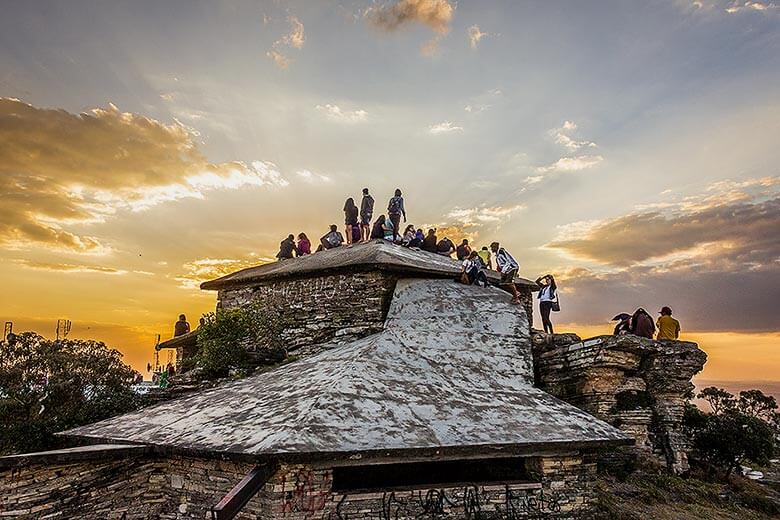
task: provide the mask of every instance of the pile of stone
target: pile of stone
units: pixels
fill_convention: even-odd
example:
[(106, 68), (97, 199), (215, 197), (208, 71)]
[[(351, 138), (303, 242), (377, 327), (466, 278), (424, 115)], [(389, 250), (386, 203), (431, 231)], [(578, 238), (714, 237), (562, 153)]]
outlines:
[(533, 335), (536, 383), (544, 390), (608, 422), (634, 437), (638, 448), (651, 452), (664, 461), (671, 470), (680, 473), (688, 470), (687, 456), (688, 440), (681, 430), (685, 405), (693, 390), (691, 378), (703, 368), (707, 356), (695, 343), (682, 341), (657, 341), (632, 335), (612, 336), (599, 336), (584, 341), (575, 334), (562, 334), (548, 335), (536, 330)]

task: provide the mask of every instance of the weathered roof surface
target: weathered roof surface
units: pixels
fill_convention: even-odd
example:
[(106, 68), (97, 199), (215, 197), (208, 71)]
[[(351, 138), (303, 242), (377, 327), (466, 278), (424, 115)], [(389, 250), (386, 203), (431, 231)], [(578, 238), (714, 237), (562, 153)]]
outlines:
[(329, 453), (504, 445), (520, 446), (605, 443), (626, 443), (628, 438), (618, 430), (532, 386), (533, 374), (528, 322), (522, 307), (508, 304), (508, 295), (501, 290), (461, 285), (448, 280), (402, 279), (397, 284), (384, 331), (263, 373), (198, 394), (65, 432), (70, 435), (111, 441), (146, 443), (194, 450), (260, 455), (295, 453)]
[[(240, 285), (278, 278), (309, 275), (318, 272), (370, 266), (412, 275), (417, 274), (435, 275), (442, 277), (455, 277), (461, 272), (461, 263), (455, 259), (413, 248), (408, 248), (392, 244), (384, 240), (373, 240), (367, 243), (339, 247), (298, 258), (283, 260), (245, 269), (201, 284), (201, 289), (212, 290), (233, 285)], [(516, 278), (516, 283), (536, 287), (535, 282), (522, 278)], [(494, 271), (487, 271), (489, 277), (496, 281), (500, 276)]]

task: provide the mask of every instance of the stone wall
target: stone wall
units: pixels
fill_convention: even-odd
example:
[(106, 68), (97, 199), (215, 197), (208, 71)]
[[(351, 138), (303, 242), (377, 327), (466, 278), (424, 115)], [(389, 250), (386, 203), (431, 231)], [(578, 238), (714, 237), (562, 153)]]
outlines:
[(229, 308), (244, 305), (253, 301), (263, 305), (286, 305), (289, 311), (286, 315), (290, 322), (283, 335), (291, 351), (301, 346), (334, 341), (345, 341), (355, 339), (381, 331), (398, 277), (383, 271), (375, 270), (343, 274), (322, 275), (315, 278), (281, 279), (255, 285), (221, 289), (218, 294), (218, 308)]
[(477, 482), (405, 489), (384, 489), (341, 492), (333, 490), (333, 473), (331, 469), (314, 469), (306, 465), (283, 466), (259, 494), (268, 518), (303, 520), (314, 518), (331, 520), (362, 519), (451, 518), (456, 519), (479, 518), (515, 519), (528, 518), (580, 518), (589, 511), (595, 500), (594, 486), (596, 467), (595, 463), (585, 461), (581, 455), (529, 458), (528, 463), (535, 477), (528, 482), (483, 483)]
[[(110, 461), (85, 461), (74, 463), (33, 463), (0, 471), (0, 517), (32, 519), (77, 518), (88, 520), (125, 519), (173, 519), (208, 518), (210, 509), (252, 469), (253, 465), (227, 461), (181, 457), (161, 458), (145, 456), (126, 458)], [(262, 504), (256, 496), (243, 510), (238, 518), (250, 519), (260, 516)]]
[[(537, 457), (526, 459), (533, 479), (527, 482), (449, 484), (428, 488), (373, 490), (354, 492), (333, 491), (333, 469), (300, 465), (283, 465), (243, 509), (237, 518), (257, 518), (298, 520), (311, 519), (381, 518), (385, 520), (403, 518), (472, 518), (478, 515), (483, 518), (578, 518), (589, 509), (594, 500), (595, 465), (576, 453), (568, 456)], [(209, 518), (209, 510), (253, 468), (252, 464), (185, 457), (159, 457), (146, 455), (107, 461), (85, 461), (74, 463), (34, 463), (0, 471), (0, 517), (33, 519), (74, 518), (89, 520), (118, 519), (159, 519), (176, 520)]]
[(608, 422), (634, 437), (639, 448), (654, 453), (674, 471), (679, 473), (687, 471), (687, 440), (682, 431), (682, 420), (685, 404), (693, 388), (692, 377), (702, 369), (707, 356), (695, 343), (678, 341), (656, 341), (632, 335), (616, 336), (601, 336), (584, 341), (574, 334), (557, 334), (550, 336), (538, 332), (533, 335), (536, 378), (537, 386), (554, 395)]

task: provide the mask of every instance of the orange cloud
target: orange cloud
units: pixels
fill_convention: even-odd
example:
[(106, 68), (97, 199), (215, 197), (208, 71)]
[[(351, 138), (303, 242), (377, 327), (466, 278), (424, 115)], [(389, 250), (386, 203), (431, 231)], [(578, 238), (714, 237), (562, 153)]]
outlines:
[(0, 247), (11, 248), (32, 243), (79, 252), (100, 252), (104, 247), (96, 238), (76, 233), (68, 228), (73, 225), (100, 222), (122, 209), (138, 211), (163, 202), (187, 197), (204, 198), (207, 191), (218, 189), (234, 189), (246, 186), (285, 186), (287, 182), (272, 163), (257, 161), (249, 165), (239, 162), (211, 163), (202, 155), (188, 130), (180, 125), (169, 125), (135, 114), (120, 112), (116, 107), (98, 108), (82, 114), (74, 114), (61, 110), (38, 108), (14, 99), (0, 99), (0, 192), (4, 195), (0, 211)]
[(376, 27), (382, 30), (390, 32), (412, 23), (417, 23), (427, 26), (435, 32), (436, 36), (423, 45), (422, 50), (423, 55), (434, 55), (437, 51), (439, 42), (449, 31), (455, 7), (447, 0), (401, 0), (395, 3), (369, 8), (366, 12), (366, 17)]

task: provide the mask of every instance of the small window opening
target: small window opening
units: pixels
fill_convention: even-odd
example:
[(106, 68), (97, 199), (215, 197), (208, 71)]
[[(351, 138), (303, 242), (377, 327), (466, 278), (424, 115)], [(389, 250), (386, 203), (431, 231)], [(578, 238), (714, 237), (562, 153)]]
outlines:
[(481, 484), (519, 482), (531, 482), (532, 478), (526, 464), (527, 459), (519, 457), (504, 458), (439, 461), (336, 467), (333, 471), (333, 490), (342, 492), (347, 491), (359, 491), (429, 487), (446, 487), (450, 484), (477, 483)]

